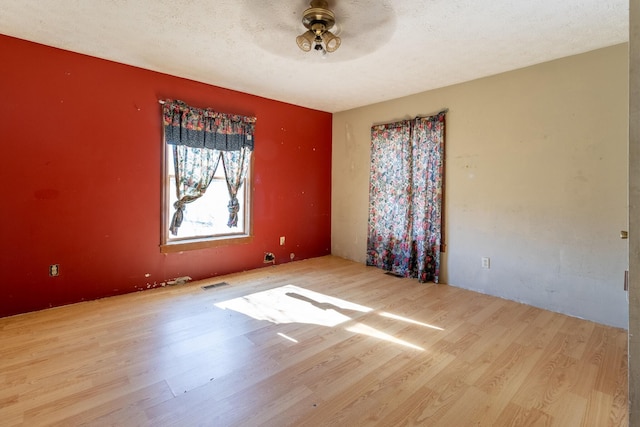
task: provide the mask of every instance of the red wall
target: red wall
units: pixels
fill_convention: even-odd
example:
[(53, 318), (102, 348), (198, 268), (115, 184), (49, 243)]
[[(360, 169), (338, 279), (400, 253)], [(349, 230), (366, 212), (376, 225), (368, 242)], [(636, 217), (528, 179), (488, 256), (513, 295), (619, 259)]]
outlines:
[[(179, 276), (189, 275), (195, 280), (264, 266), (264, 252), (274, 252), (277, 263), (289, 261), (289, 252), (294, 252), (297, 260), (330, 254), (331, 114), (57, 49), (0, 35), (0, 140), (1, 144), (0, 167), (3, 200), (0, 209), (0, 232), (2, 247), (0, 266), (0, 317), (39, 309), (140, 290)], [(179, 99), (197, 107), (210, 107), (222, 112), (256, 116), (253, 186), (253, 242), (170, 254), (160, 254), (161, 154), (160, 107), (157, 100), (163, 98)], [(60, 276), (48, 277), (50, 264), (60, 264)], [(279, 246), (279, 236), (286, 236), (286, 246)]]

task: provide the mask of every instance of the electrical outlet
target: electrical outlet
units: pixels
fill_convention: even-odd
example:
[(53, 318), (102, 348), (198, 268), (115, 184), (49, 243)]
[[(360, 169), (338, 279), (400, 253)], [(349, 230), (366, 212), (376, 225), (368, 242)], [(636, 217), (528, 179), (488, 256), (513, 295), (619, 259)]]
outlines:
[(488, 257), (483, 257), (481, 258), (482, 268), (485, 269), (490, 269), (490, 258)]
[(281, 246), (285, 245), (285, 236), (281, 236), (279, 241)]
[(51, 277), (55, 277), (59, 275), (59, 264), (51, 264), (49, 268), (49, 276)]

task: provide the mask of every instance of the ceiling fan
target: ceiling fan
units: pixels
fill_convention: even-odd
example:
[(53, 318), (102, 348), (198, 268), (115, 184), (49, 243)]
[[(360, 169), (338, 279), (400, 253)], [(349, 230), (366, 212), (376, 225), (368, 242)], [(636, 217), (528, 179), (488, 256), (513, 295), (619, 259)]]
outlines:
[[(394, 6), (401, 2), (390, 0), (363, 1), (359, 0), (327, 0), (328, 10), (324, 3), (310, 0), (291, 0), (274, 2), (250, 0), (234, 0), (240, 5), (244, 18), (241, 22), (243, 29), (242, 34), (251, 38), (253, 43), (271, 54), (292, 60), (308, 62), (322, 59), (331, 60), (326, 64), (355, 60), (383, 47), (395, 32), (397, 20)], [(325, 28), (335, 37), (345, 40), (345, 44), (329, 43), (329, 48), (334, 49), (333, 53), (328, 53), (326, 42), (322, 41), (319, 48), (315, 50), (316, 42), (316, 34), (303, 23), (307, 22), (310, 27), (314, 20), (322, 22), (324, 18)], [(303, 48), (296, 48), (297, 44), (291, 41), (304, 31), (304, 36), (310, 37), (305, 41), (301, 41)], [(319, 19), (314, 19), (315, 14), (307, 14), (315, 8), (330, 12), (323, 15), (321, 11)], [(307, 54), (315, 51), (322, 55)], [(328, 42), (329, 33), (324, 36)], [(334, 24), (328, 28), (330, 20)]]
[(299, 48), (308, 53), (312, 48), (324, 54), (335, 51), (340, 47), (341, 39), (330, 31), (334, 26), (336, 22), (334, 13), (328, 9), (328, 2), (325, 0), (312, 0), (309, 8), (304, 11), (302, 19), (302, 23), (308, 30), (297, 37), (296, 41)]

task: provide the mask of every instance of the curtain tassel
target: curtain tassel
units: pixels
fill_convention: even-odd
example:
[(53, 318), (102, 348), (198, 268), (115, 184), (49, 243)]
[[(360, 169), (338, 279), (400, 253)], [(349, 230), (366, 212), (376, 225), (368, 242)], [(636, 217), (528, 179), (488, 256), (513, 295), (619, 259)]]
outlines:
[(172, 218), (170, 227), (170, 231), (173, 235), (177, 235), (178, 228), (181, 226), (183, 219), (184, 215), (184, 211), (185, 207), (183, 203), (179, 201), (174, 204), (174, 207), (176, 210)]
[(229, 219), (227, 225), (229, 227), (237, 227), (238, 219), (238, 214), (240, 207), (240, 205), (235, 195), (231, 199), (228, 204), (229, 215)]

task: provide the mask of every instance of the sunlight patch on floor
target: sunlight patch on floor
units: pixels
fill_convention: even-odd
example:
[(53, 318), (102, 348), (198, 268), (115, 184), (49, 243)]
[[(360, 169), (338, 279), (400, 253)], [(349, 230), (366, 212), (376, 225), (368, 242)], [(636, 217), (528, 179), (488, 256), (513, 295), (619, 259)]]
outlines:
[(409, 323), (441, 331), (445, 330), (444, 329), (440, 327), (421, 322), (401, 316), (386, 312), (382, 312), (378, 314), (380, 315), (380, 316)]
[[(334, 327), (353, 320), (352, 315), (373, 312), (371, 308), (293, 285), (288, 285), (255, 293), (214, 304), (217, 308), (233, 310), (258, 320), (264, 320), (277, 324), (298, 323)], [(359, 322), (345, 327), (346, 331), (373, 337), (410, 348), (423, 351), (423, 348)], [(386, 312), (382, 312), (377, 315), (395, 320), (439, 330), (444, 330), (438, 327)], [(281, 337), (295, 343), (299, 343), (296, 339), (281, 333), (276, 333)]]
[(218, 308), (234, 310), (259, 320), (266, 320), (276, 324), (291, 323), (306, 323), (332, 327), (350, 320), (352, 318), (338, 311), (353, 311), (365, 313), (373, 309), (340, 299), (292, 285), (284, 286), (256, 293), (215, 304)]
[(357, 323), (356, 325), (345, 328), (348, 331), (369, 336), (380, 339), (390, 342), (408, 347), (414, 349), (424, 351), (424, 349), (420, 347), (403, 340), (396, 338), (377, 329), (373, 328), (361, 323)]
[(299, 341), (293, 338), (288, 336), (285, 334), (279, 332), (277, 335), (292, 342), (296, 343), (300, 342)]

